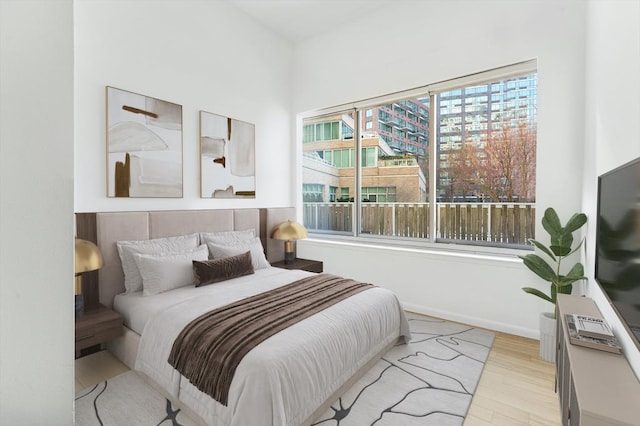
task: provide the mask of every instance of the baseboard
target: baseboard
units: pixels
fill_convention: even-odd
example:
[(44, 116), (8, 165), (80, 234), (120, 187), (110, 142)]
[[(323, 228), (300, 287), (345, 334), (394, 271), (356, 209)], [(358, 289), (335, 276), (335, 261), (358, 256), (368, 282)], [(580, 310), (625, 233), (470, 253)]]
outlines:
[(410, 303), (400, 302), (405, 310), (416, 313), (435, 317), (451, 321), (457, 322), (491, 330), (538, 340), (540, 339), (540, 334), (539, 329), (530, 329), (493, 321), (489, 321), (483, 318), (473, 317), (436, 309), (428, 308), (418, 305)]

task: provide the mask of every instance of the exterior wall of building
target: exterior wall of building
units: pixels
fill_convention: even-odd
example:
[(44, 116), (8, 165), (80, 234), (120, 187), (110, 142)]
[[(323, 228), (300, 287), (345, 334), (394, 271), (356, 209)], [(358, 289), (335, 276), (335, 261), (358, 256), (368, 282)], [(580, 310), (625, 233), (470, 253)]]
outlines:
[[(427, 152), (429, 130), (428, 123), (428, 97), (426, 101), (416, 100), (408, 100), (379, 107), (372, 109), (369, 118), (365, 112), (365, 130), (377, 132), (396, 153), (411, 153), (425, 156)], [(368, 121), (372, 124), (367, 125)]]
[[(322, 192), (322, 202), (332, 201), (330, 197), (330, 186), (336, 187), (336, 200), (342, 196), (342, 188), (349, 188), (349, 198), (353, 198), (355, 194), (355, 167), (335, 167), (318, 157), (314, 158), (314, 152), (342, 149), (355, 149), (355, 142), (352, 138), (344, 140), (326, 140), (303, 143), (303, 160), (303, 184), (323, 185)], [(400, 202), (426, 202), (426, 181), (423, 173), (417, 163), (404, 165), (385, 166), (376, 158), (376, 166), (362, 168), (362, 187), (367, 188), (375, 187), (386, 188), (394, 187), (395, 201)], [(387, 155), (392, 153), (387, 144), (380, 137), (368, 137), (362, 139), (361, 144), (362, 148), (378, 147), (377, 155)], [(335, 117), (326, 117), (327, 121), (335, 120)]]

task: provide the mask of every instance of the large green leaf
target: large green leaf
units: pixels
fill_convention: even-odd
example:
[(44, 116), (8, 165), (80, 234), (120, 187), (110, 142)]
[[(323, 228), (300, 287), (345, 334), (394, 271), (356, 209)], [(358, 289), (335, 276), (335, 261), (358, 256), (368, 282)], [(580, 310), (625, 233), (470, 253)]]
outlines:
[(550, 250), (545, 246), (541, 243), (533, 239), (529, 239), (529, 242), (546, 254), (555, 262), (556, 261), (556, 257), (554, 255), (551, 250)]
[(554, 303), (552, 299), (548, 296), (539, 290), (534, 288), (528, 287), (524, 287), (523, 290), (528, 293), (539, 297), (549, 302)]
[(550, 238), (550, 248), (556, 256), (562, 257), (569, 253), (571, 249), (571, 245), (573, 241), (573, 237), (571, 233), (566, 233), (562, 227), (558, 230), (551, 227)]
[(584, 268), (582, 264), (578, 262), (571, 269), (566, 276), (569, 277), (581, 279), (585, 279), (584, 274)]
[(556, 283), (560, 287), (568, 286), (580, 280), (586, 279), (586, 276), (584, 276), (584, 269), (582, 264), (578, 263), (569, 271), (568, 275), (561, 275)]
[(573, 232), (580, 228), (586, 223), (587, 219), (586, 215), (583, 213), (577, 213), (572, 215), (565, 227), (563, 227), (555, 211), (550, 207), (545, 213), (543, 220), (543, 225), (551, 237), (551, 241), (550, 248), (556, 256), (564, 257), (571, 253), (571, 248), (574, 239)]
[(556, 274), (550, 266), (539, 256), (535, 254), (528, 254), (522, 258), (525, 266), (526, 266), (533, 272), (545, 281), (552, 282), (557, 278)]
[(564, 228), (565, 232), (572, 233), (582, 227), (587, 221), (587, 216), (583, 213), (577, 213), (572, 215)]
[(559, 293), (566, 294), (571, 294), (572, 292), (572, 284), (567, 284), (569, 285), (562, 286), (557, 288), (557, 292)]
[(550, 246), (551, 251), (557, 256), (560, 257), (564, 257), (568, 255), (571, 251), (571, 246), (569, 245), (564, 245), (562, 241), (558, 240), (558, 241), (553, 242), (553, 240)]
[(557, 236), (562, 232), (562, 226), (558, 216), (554, 209), (550, 207), (546, 209), (543, 217), (541, 221), (544, 229), (548, 232), (552, 239)]

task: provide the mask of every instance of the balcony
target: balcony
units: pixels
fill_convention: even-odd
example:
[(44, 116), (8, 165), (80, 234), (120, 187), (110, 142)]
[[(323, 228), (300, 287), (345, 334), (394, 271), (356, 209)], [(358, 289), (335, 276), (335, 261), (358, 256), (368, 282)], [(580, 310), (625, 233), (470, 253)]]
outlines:
[[(522, 246), (527, 245), (530, 238), (535, 238), (535, 204), (527, 203), (438, 203), (436, 239), (448, 241), (473, 242), (484, 242), (490, 245), (501, 245)], [(429, 203), (382, 203), (371, 202), (362, 204), (362, 234), (407, 238), (430, 238), (431, 234), (429, 219)], [(353, 233), (353, 202), (340, 202), (338, 203), (303, 203), (303, 222), (309, 231), (345, 233)]]
[(416, 166), (418, 165), (417, 161), (414, 156), (409, 158), (401, 158), (379, 159), (378, 162), (378, 167), (401, 167)]

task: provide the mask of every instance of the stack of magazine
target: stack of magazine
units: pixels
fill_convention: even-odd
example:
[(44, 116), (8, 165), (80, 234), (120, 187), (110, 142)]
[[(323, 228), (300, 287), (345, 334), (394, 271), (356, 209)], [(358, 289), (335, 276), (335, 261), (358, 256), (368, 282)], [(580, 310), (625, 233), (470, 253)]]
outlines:
[(619, 354), (622, 352), (620, 344), (606, 322), (602, 319), (594, 317), (574, 314), (566, 314), (565, 319), (571, 344), (573, 344)]

